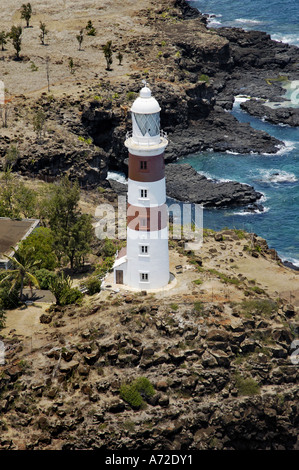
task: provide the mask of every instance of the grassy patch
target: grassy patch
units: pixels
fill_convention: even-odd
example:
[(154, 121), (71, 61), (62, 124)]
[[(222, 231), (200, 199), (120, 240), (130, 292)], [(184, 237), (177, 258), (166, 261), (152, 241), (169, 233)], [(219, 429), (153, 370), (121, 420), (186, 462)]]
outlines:
[(138, 409), (143, 408), (145, 404), (144, 399), (148, 399), (155, 394), (154, 387), (146, 377), (140, 377), (134, 381), (129, 384), (125, 384), (121, 386), (120, 390), (120, 394), (121, 398), (125, 401), (134, 409)]
[(202, 313), (204, 308), (204, 306), (202, 302), (198, 301), (196, 302), (194, 302), (194, 310), (198, 313)]
[(239, 285), (241, 282), (238, 278), (226, 276), (226, 275), (214, 269), (209, 269), (208, 271), (212, 274), (220, 278), (221, 282), (226, 283), (237, 285)]
[(238, 372), (235, 376), (235, 380), (237, 391), (238, 389), (238, 394), (244, 396), (250, 396), (255, 395), (260, 393), (260, 387), (259, 385), (254, 379), (250, 378), (243, 378)]
[(251, 300), (244, 300), (240, 305), (240, 307), (241, 313), (248, 314), (258, 314), (268, 316), (277, 311), (278, 306), (276, 302), (272, 300), (268, 299), (253, 299)]
[(177, 311), (179, 307), (178, 304), (174, 303), (170, 304), (171, 311), (172, 310)]
[(197, 279), (193, 281), (192, 280), (193, 284), (198, 285), (200, 285), (204, 282), (200, 279)]

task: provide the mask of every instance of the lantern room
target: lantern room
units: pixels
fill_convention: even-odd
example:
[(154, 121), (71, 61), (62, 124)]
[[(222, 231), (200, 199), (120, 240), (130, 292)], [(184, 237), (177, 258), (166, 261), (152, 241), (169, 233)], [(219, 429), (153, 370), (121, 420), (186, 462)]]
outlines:
[(151, 94), (151, 90), (145, 85), (141, 90), (138, 98), (134, 102), (131, 108), (132, 118), (132, 139), (134, 143), (140, 144), (155, 145), (160, 142), (160, 113), (161, 109), (156, 99)]

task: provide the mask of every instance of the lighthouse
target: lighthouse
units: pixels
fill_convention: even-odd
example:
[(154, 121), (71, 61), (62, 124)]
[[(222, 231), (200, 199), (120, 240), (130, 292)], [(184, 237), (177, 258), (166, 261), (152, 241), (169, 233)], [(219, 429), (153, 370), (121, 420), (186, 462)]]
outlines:
[(132, 131), (127, 133), (125, 144), (129, 152), (128, 175), (127, 228), (127, 244), (126, 253), (117, 259), (114, 265), (114, 280), (116, 284), (123, 284), (138, 290), (146, 290), (163, 288), (169, 283), (168, 223), (168, 213), (166, 203), (165, 167), (164, 158), (164, 152), (168, 144), (166, 134), (160, 130), (160, 113), (161, 109), (158, 102), (153, 96), (148, 86), (144, 81), (144, 86), (140, 91), (139, 95), (131, 107), (132, 125)]

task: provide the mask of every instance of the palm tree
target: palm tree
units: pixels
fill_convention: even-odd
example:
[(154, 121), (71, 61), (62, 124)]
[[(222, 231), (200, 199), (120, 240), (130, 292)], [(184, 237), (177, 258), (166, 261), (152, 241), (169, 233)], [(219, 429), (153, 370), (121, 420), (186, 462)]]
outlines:
[(41, 261), (33, 259), (31, 251), (27, 253), (20, 253), (16, 251), (12, 248), (14, 251), (14, 255), (12, 256), (5, 255), (7, 259), (9, 259), (13, 265), (13, 269), (6, 270), (7, 276), (4, 277), (0, 283), (1, 284), (7, 281), (12, 281), (12, 283), (10, 291), (11, 291), (18, 286), (20, 286), (20, 299), (23, 300), (23, 291), (25, 282), (29, 281), (30, 286), (32, 282), (38, 289), (39, 287), (39, 283), (37, 279), (31, 272), (31, 270), (38, 266)]

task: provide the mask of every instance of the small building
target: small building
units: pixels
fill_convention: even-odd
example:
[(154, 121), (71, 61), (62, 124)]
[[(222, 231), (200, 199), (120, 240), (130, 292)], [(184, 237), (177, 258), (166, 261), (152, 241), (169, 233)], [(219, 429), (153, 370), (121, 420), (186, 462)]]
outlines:
[(9, 269), (10, 265), (10, 261), (4, 256), (12, 256), (14, 252), (12, 248), (16, 251), (20, 242), (28, 237), (39, 225), (40, 221), (36, 219), (13, 220), (9, 218), (0, 218), (0, 269)]

